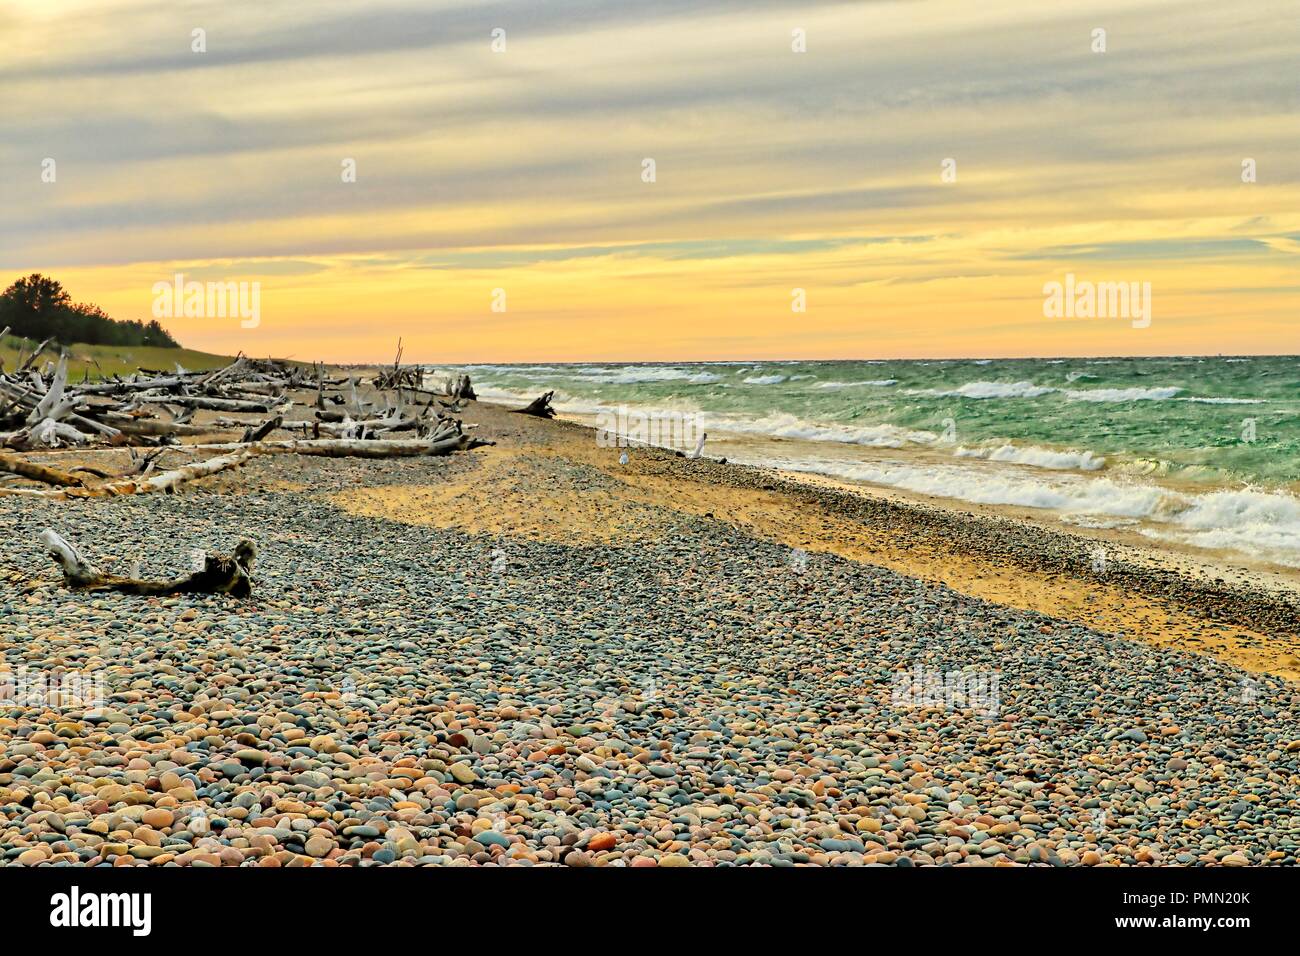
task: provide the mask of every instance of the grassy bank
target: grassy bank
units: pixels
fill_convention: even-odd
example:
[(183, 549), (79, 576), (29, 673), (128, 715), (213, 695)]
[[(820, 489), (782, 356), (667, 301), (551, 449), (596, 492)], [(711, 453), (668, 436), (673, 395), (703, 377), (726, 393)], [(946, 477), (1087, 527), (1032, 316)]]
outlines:
[[(133, 373), (141, 368), (173, 370), (178, 363), (190, 371), (200, 371), (222, 367), (232, 361), (232, 357), (182, 348), (74, 344), (66, 348), (69, 353), (69, 377), (79, 381), (87, 372), (92, 379)], [(5, 369), (13, 370), (23, 349), (28, 355), (37, 343), (6, 334), (0, 341), (0, 361)], [(52, 358), (58, 355), (57, 347), (47, 348), (46, 355)]]

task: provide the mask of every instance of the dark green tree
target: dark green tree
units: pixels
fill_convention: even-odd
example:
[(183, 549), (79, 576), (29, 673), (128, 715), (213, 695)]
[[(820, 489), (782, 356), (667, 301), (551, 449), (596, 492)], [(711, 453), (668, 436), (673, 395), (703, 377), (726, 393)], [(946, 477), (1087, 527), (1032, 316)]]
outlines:
[(69, 294), (57, 280), (35, 273), (16, 281), (0, 295), (0, 329), (8, 326), (14, 335), (35, 340), (53, 339), (63, 345), (73, 344), (142, 345), (171, 347), (179, 347), (179, 343), (154, 319), (147, 323), (115, 320), (99, 307), (90, 303), (74, 304)]

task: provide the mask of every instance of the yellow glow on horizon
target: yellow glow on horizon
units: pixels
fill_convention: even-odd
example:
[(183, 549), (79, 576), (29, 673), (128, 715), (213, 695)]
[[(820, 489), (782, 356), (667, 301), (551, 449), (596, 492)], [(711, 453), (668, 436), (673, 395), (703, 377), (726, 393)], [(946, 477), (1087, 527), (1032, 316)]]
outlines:
[[(508, 18), (509, 51), (498, 56), (462, 0), (392, 1), (372, 12), (390, 29), (372, 34), (347, 0), (241, 8), (201, 0), (181, 10), (143, 0), (87, 0), (47, 7), (0, 0), (0, 27), (17, 40), (0, 77), (0, 96), (16, 134), (0, 144), (0, 170), (13, 185), (0, 212), (0, 284), (36, 270), (119, 318), (150, 319), (153, 284), (176, 275), (261, 284), (261, 321), (164, 319), (187, 348), (336, 361), (384, 361), (400, 336), (413, 362), (948, 357), (1294, 352), (1300, 242), (1300, 137), (1282, 64), (1300, 47), (1300, 26), (1281, 1), (1264, 0), (1248, 14), (1180, 0), (1084, 0), (761, 5), (743, 15), (710, 1), (664, 14), (607, 0), (579, 24), (549, 10)], [(1042, 317), (1043, 285), (1069, 273), (1094, 281), (1151, 283), (1153, 325), (1134, 330), (1121, 320), (1050, 320)], [(46, 155), (59, 159), (58, 184), (41, 184), (34, 170)], [(190, 30), (206, 27), (210, 52), (190, 54)], [(1091, 29), (1107, 27), (1107, 53), (1089, 51)], [(955, 157), (958, 181), (941, 182), (940, 162)], [(358, 182), (341, 182), (340, 163), (355, 157)], [(1258, 162), (1258, 183), (1240, 181), (1245, 157)], [(793, 288), (806, 289), (807, 312), (791, 312)], [(807, 33), (807, 54), (790, 50), (793, 28)], [(644, 158), (656, 160), (656, 182), (640, 180)], [(492, 311), (493, 289), (505, 289), (507, 312)]]

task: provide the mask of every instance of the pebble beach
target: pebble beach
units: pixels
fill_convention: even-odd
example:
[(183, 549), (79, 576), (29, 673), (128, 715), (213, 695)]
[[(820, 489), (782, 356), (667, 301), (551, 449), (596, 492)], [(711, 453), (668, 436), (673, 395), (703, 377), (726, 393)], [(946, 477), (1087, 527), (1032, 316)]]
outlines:
[[(481, 403), (465, 415), (498, 445), (443, 458), (384, 460), (264, 458), (169, 494), (72, 503), (0, 497), (9, 546), (0, 558), (0, 659), (9, 676), (79, 672), (103, 682), (102, 707), (41, 707), (0, 698), (0, 857), (7, 866), (1248, 866), (1291, 866), (1300, 858), (1300, 700), (1292, 679), (1189, 648), (988, 600), (887, 567), (769, 539), (713, 510), (668, 507), (646, 488), (695, 465), (733, 476), (702, 491), (724, 503), (729, 483), (754, 483), (753, 473), (637, 448), (626, 465), (577, 426), (510, 416)], [(35, 539), (48, 526), (74, 537), (96, 561), (164, 576), (188, 564), (194, 548), (227, 551), (243, 536), (259, 548), (252, 598), (199, 595), (159, 598), (69, 591)], [(1289, 609), (1278, 606), (1265, 636), (1290, 649)], [(1248, 596), (1227, 617), (1248, 625), (1260, 598)]]

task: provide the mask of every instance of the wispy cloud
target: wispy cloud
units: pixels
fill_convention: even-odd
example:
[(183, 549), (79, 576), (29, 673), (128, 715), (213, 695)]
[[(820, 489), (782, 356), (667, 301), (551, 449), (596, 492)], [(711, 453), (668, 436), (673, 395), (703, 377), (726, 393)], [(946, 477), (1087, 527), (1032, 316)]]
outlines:
[[(370, 332), (344, 319), (364, 302), (383, 302), (385, 324), (417, 343), (432, 314), (456, 321), (483, 311), (491, 287), (513, 289), (511, 312), (464, 331), (464, 347), (485, 358), (534, 334), (536, 315), (573, 317), (545, 334), (554, 358), (602, 349), (614, 334), (587, 326), (588, 316), (657, 323), (655, 335), (624, 337), (663, 349), (674, 329), (685, 346), (740, 337), (730, 355), (788, 349), (789, 288), (807, 286), (813, 306), (799, 323), (820, 341), (863, 340), (848, 354), (867, 354), (866, 315), (916, 324), (918, 338), (951, 355), (1017, 328), (1028, 349), (1055, 353), (1074, 347), (1043, 326), (1035, 298), (1058, 264), (1078, 262), (1159, 279), (1167, 321), (1147, 339), (1154, 351), (1185, 347), (1161, 336), (1207, 334), (1198, 308), (1233, 314), (1230, 289), (1269, 289), (1239, 306), (1264, 325), (1287, 313), (1300, 216), (1300, 94), (1291, 79), (1300, 33), (1289, 3), (1267, 0), (1239, 10), (1200, 0), (803, 3), (781, 0), (387, 2), (359, 7), (350, 0), (291, 0), (263, 5), (151, 0), (73, 0), (55, 5), (0, 0), (0, 99), (7, 118), (0, 146), (0, 269), (54, 271), (95, 285), (76, 292), (126, 312), (142, 307), (151, 276), (184, 268), (276, 277), (284, 289), (269, 288), (262, 337), (318, 329), (321, 348), (351, 355)], [(238, 330), (179, 329), (209, 347), (238, 347)], [(40, 179), (44, 159), (58, 162), (57, 184)], [(493, 53), (491, 30), (506, 30), (507, 52)], [(192, 30), (206, 30), (206, 53), (191, 52)], [(1107, 30), (1107, 52), (1093, 52), (1092, 30)], [(356, 160), (357, 182), (340, 180), (343, 160)], [(955, 159), (956, 182), (941, 181), (940, 163)], [(1257, 183), (1241, 182), (1245, 158), (1257, 166)], [(791, 50), (794, 29), (805, 31), (807, 53)], [(656, 161), (655, 183), (640, 178), (646, 157)], [(1188, 308), (1182, 327), (1169, 306)]]

